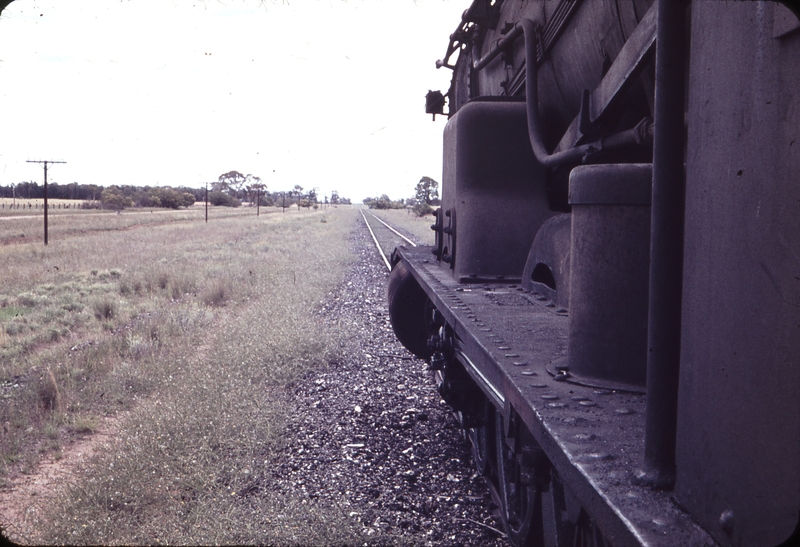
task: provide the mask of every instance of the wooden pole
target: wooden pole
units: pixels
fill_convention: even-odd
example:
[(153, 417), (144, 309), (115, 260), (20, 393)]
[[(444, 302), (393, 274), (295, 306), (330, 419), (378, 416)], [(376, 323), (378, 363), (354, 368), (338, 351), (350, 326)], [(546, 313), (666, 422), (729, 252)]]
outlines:
[(47, 161), (44, 164), (44, 222), (44, 244), (48, 246), (48, 197), (47, 188), (48, 190), (47, 181)]
[(48, 163), (66, 163), (65, 161), (45, 160), (27, 160), (28, 163), (39, 163), (44, 165), (44, 197), (43, 210), (44, 232), (44, 244), (48, 246), (48, 202), (47, 169)]

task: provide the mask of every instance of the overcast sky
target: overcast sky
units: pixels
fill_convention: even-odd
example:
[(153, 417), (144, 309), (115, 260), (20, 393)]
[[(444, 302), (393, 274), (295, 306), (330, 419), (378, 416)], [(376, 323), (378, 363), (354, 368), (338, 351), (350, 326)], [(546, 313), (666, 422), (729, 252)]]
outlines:
[(446, 120), (424, 114), (424, 96), (428, 89), (447, 89), (452, 72), (435, 67), (470, 0), (78, 0), (15, 0), (0, 18), (0, 186), (27, 180), (42, 182), (42, 166), (25, 163), (29, 158), (67, 161), (48, 170), (48, 181), (63, 183), (199, 186), (232, 169), (261, 177), (271, 190), (318, 187), (324, 195), (333, 190), (356, 201), (385, 193), (394, 199), (410, 197), (421, 175), (441, 179), (441, 134)]

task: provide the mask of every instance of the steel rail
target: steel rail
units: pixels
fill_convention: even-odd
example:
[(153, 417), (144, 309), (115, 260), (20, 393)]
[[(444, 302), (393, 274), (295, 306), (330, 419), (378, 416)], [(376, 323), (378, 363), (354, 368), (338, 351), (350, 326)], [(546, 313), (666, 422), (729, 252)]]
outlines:
[(413, 241), (399, 232), (384, 221), (372, 213), (368, 211), (366, 212), (380, 222), (390, 230), (407, 242), (414, 247), (418, 246)]
[(363, 209), (359, 209), (359, 210), (369, 231), (376, 246), (383, 260), (389, 271), (391, 271), (391, 265), (388, 259), (382, 249), (371, 227), (364, 214)]

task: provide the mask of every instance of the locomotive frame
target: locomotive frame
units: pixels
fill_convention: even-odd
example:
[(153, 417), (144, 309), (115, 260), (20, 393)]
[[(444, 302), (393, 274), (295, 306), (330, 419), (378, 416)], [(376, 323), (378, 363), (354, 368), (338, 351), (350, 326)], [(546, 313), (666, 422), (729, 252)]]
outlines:
[(427, 113), (444, 115), (444, 96), (450, 106), (445, 130), (442, 205), (436, 215), (434, 248), (396, 248), (388, 296), (392, 325), (400, 341), (436, 371), (441, 396), (452, 406), (472, 444), (476, 466), (491, 482), (510, 541), (516, 545), (774, 545), (797, 540), (800, 509), (800, 240), (800, 26), (798, 3), (665, 0), (475, 0), (464, 14), (439, 65), (454, 70), (450, 91), (428, 93)]

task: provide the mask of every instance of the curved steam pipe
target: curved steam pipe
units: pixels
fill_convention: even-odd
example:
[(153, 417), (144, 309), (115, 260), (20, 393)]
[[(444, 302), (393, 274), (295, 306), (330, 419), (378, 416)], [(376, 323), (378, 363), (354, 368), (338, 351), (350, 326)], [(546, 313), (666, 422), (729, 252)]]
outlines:
[(472, 67), (476, 70), (482, 69), (504, 49), (520, 36), (524, 35), (526, 67), (526, 96), (528, 131), (531, 147), (538, 161), (545, 167), (553, 167), (573, 163), (582, 163), (590, 156), (601, 151), (648, 143), (652, 143), (653, 123), (650, 118), (644, 118), (634, 128), (611, 135), (593, 142), (551, 154), (546, 149), (543, 138), (543, 128), (539, 117), (537, 49), (537, 38), (536, 25), (531, 19), (522, 19), (509, 32), (492, 44), (489, 52), (484, 56), (475, 60)]

